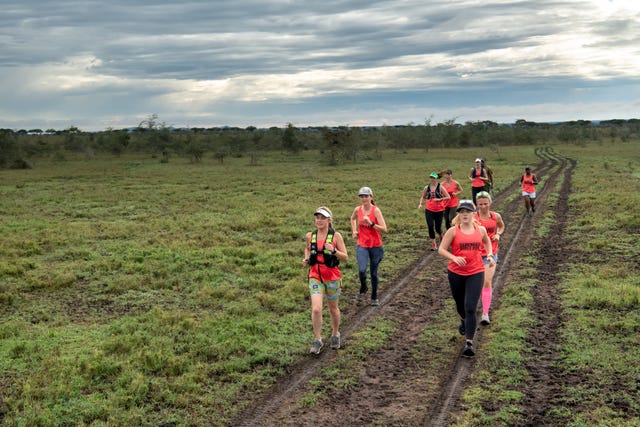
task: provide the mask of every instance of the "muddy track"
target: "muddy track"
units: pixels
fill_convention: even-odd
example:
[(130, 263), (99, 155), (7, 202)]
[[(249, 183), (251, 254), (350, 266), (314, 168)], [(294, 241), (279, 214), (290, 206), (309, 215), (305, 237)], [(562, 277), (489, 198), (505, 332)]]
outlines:
[[(345, 321), (341, 329), (344, 343), (348, 346), (350, 336), (364, 327), (377, 316), (393, 319), (400, 327), (392, 336), (389, 343), (369, 356), (360, 367), (356, 385), (346, 390), (333, 393), (328, 403), (312, 408), (301, 407), (298, 401), (309, 381), (319, 374), (320, 369), (332, 364), (340, 357), (339, 352), (325, 350), (319, 357), (308, 357), (295, 366), (262, 396), (255, 399), (253, 405), (242, 412), (232, 425), (343, 425), (379, 424), (384, 425), (447, 425), (450, 414), (456, 412), (465, 380), (474, 367), (474, 360), (459, 358), (462, 340), (452, 328), (452, 343), (445, 348), (416, 348), (419, 334), (445, 310), (455, 322), (455, 313), (443, 303), (451, 298), (446, 281), (446, 263), (434, 253), (425, 249), (421, 257), (381, 289), (381, 307), (348, 305), (343, 311)], [(505, 285), (508, 271), (518, 258), (518, 251), (529, 244), (531, 226), (544, 211), (547, 197), (551, 194), (558, 180), (564, 178), (563, 195), (575, 163), (558, 156), (549, 147), (535, 149), (540, 162), (535, 169), (539, 177), (545, 178), (544, 186), (538, 189), (537, 213), (533, 218), (524, 217), (521, 197), (509, 197), (519, 190), (519, 183), (515, 181), (494, 198), (494, 204), (499, 206), (507, 227), (500, 246), (501, 261), (494, 279), (494, 306), (499, 303), (501, 287)], [(449, 365), (440, 370), (437, 378), (426, 378), (422, 366), (442, 354), (449, 355)], [(547, 336), (540, 336), (538, 346), (544, 354), (555, 353), (555, 343)], [(529, 402), (536, 401), (544, 402), (548, 391), (542, 388), (531, 394)], [(542, 377), (554, 374), (536, 369), (541, 366), (550, 366), (553, 356), (545, 363), (538, 361), (533, 367)], [(482, 329), (478, 329), (475, 337), (479, 355), (482, 351)], [(550, 319), (540, 317), (539, 322), (546, 324)], [(547, 294), (541, 292), (538, 297), (546, 300)], [(547, 316), (553, 316), (555, 311), (550, 309)]]
[(557, 421), (549, 417), (549, 410), (553, 408), (553, 404), (562, 398), (562, 387), (568, 380), (555, 364), (560, 354), (560, 332), (564, 319), (559, 286), (560, 279), (559, 274), (567, 257), (567, 248), (571, 246), (564, 236), (567, 214), (569, 210), (568, 197), (571, 191), (571, 176), (577, 162), (570, 159), (570, 166), (564, 170), (564, 178), (554, 213), (556, 220), (553, 225), (546, 243), (538, 245), (537, 256), (539, 260), (537, 283), (533, 291), (535, 324), (527, 338), (527, 343), (531, 351), (531, 355), (525, 369), (530, 373), (523, 388), (527, 393), (523, 402), (523, 412), (532, 425), (554, 425)]

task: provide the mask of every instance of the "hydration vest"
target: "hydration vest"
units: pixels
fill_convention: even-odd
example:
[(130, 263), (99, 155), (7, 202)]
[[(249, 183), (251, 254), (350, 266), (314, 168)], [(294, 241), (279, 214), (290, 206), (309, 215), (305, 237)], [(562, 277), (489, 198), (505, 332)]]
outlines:
[[(318, 230), (317, 229), (313, 231), (311, 239), (311, 247), (310, 254), (308, 262), (310, 266), (317, 264), (323, 264), (329, 268), (337, 267), (339, 264), (339, 260), (336, 256), (331, 254), (331, 251), (325, 250), (324, 246), (320, 252), (323, 256), (324, 262), (318, 260), (317, 234)], [(325, 243), (332, 243), (333, 238), (334, 234), (334, 230), (330, 228), (328, 231), (326, 238)]]
[[(472, 168), (471, 176), (472, 178), (476, 178), (476, 169), (474, 168)], [(480, 175), (478, 176), (482, 176), (485, 171), (485, 168), (481, 168)], [(487, 178), (489, 177), (487, 173)]]
[(442, 198), (442, 195), (440, 189), (440, 183), (437, 183), (436, 189), (434, 191), (432, 196), (430, 185), (427, 186), (426, 195), (426, 199), (428, 200), (432, 198), (432, 197), (437, 198)]

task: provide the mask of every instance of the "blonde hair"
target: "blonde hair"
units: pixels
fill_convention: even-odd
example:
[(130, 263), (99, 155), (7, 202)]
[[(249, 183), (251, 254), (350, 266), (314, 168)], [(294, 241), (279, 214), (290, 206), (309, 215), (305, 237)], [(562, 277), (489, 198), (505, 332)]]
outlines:
[(477, 192), (476, 199), (480, 198), (487, 199), (491, 202), (492, 202), (492, 199), (491, 194), (485, 191), (482, 191), (478, 193)]
[[(451, 221), (452, 226), (456, 226), (460, 224), (461, 222), (460, 216), (461, 215), (457, 214), (456, 215)], [(474, 215), (472, 220), (473, 224), (478, 226), (482, 225), (478, 220), (475, 215)]]
[(316, 211), (322, 209), (327, 211), (331, 216), (332, 217), (328, 218), (329, 222), (329, 224), (333, 225), (333, 214), (331, 210), (327, 207), (325, 206), (321, 206), (317, 208)]

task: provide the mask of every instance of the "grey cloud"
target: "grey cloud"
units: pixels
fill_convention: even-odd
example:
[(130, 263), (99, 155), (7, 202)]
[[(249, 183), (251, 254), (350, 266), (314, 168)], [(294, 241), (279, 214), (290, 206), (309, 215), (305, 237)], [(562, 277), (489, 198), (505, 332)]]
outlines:
[[(58, 106), (61, 114), (71, 115), (93, 111), (95, 115), (149, 113), (162, 96), (171, 94), (171, 80), (223, 80), (241, 76), (292, 75), (307, 71), (349, 70), (355, 72), (383, 67), (408, 67), (402, 83), (438, 78), (437, 89), (450, 92), (421, 92), (428, 89), (420, 82), (415, 89), (395, 87), (391, 81), (384, 89), (376, 88), (376, 95), (387, 96), (384, 105), (404, 104), (407, 92), (420, 93), (414, 105), (424, 104), (425, 93), (442, 104), (460, 97), (459, 87), (476, 94), (480, 103), (492, 98), (491, 88), (520, 93), (514, 88), (539, 85), (557, 77), (564, 87), (582, 84), (583, 75), (567, 78), (574, 71), (562, 68), (567, 52), (547, 51), (540, 41), (563, 35), (594, 36), (584, 43), (605, 53), (624, 48), (628, 53), (637, 52), (639, 12), (614, 13), (607, 19), (594, 19), (591, 1), (485, 1), (325, 1), (321, 2), (236, 0), (170, 2), (157, 0), (73, 1), (15, 0), (4, 2), (0, 23), (0, 72), (4, 76), (0, 86), (4, 96), (0, 112), (53, 114)], [(21, 91), (20, 78), (29, 79), (22, 87), (40, 88), (49, 64), (59, 65), (76, 57), (86, 59), (85, 69), (76, 71), (78, 79), (90, 77), (85, 84), (55, 90), (49, 94)], [(317, 83), (317, 93), (338, 92), (344, 105), (365, 100), (370, 92), (346, 87), (330, 88), (333, 81)], [(235, 104), (237, 109), (256, 111), (265, 104), (270, 110), (286, 106), (276, 99), (257, 104)], [(307, 110), (332, 107), (322, 98), (303, 100)], [(495, 55), (491, 52), (517, 50), (528, 50), (531, 62), (511, 54)], [(219, 101), (205, 101), (193, 113), (201, 116)], [(607, 78), (615, 79), (619, 71), (612, 66)], [(153, 88), (153, 80), (170, 82)], [(461, 79), (468, 63), (469, 80)], [(169, 114), (172, 106), (163, 106)]]

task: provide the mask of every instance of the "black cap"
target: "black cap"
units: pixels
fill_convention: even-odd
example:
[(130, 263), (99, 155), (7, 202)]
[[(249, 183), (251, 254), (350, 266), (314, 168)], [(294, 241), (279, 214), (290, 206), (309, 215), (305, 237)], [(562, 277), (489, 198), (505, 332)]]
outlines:
[(461, 200), (459, 205), (456, 210), (458, 212), (463, 209), (468, 210), (471, 212), (475, 212), (476, 210), (475, 206), (472, 200)]

